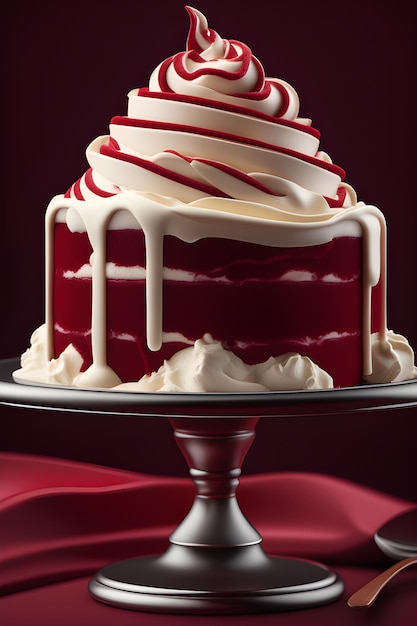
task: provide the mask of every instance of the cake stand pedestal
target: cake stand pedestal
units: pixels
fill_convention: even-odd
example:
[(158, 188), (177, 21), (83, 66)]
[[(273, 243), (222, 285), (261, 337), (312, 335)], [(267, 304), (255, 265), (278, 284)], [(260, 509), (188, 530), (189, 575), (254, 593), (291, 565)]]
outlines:
[(188, 515), (170, 537), (170, 544), (164, 555), (123, 561), (106, 567), (93, 578), (89, 585), (90, 591), (97, 599), (123, 607), (172, 612), (237, 613), (273, 611), (319, 605), (335, 600), (343, 590), (343, 583), (324, 566), (295, 559), (272, 558), (266, 555), (261, 546), (261, 536), (251, 525), (240, 510), (235, 494), (239, 479), (241, 463), (255, 436), (256, 418), (185, 418), (170, 418), (178, 445), (188, 463), (196, 488), (195, 500)]
[(293, 392), (187, 394), (183, 393), (130, 393), (102, 390), (63, 388), (15, 384), (10, 373), (19, 366), (15, 360), (0, 361), (0, 403), (11, 406), (145, 417), (165, 417), (170, 420), (177, 443), (189, 466), (196, 490), (194, 502), (188, 515), (170, 536), (168, 549), (162, 555), (129, 559), (106, 566), (92, 578), (89, 584), (90, 594), (99, 601), (121, 608), (163, 613), (230, 614), (275, 612), (313, 607), (333, 602), (339, 598), (345, 586), (337, 575), (324, 565), (300, 559), (267, 556), (261, 545), (262, 537), (240, 511), (236, 495), (243, 460), (253, 441), (257, 422), (262, 417), (313, 416), (417, 405), (417, 381), (386, 385), (375, 385), (344, 389)]

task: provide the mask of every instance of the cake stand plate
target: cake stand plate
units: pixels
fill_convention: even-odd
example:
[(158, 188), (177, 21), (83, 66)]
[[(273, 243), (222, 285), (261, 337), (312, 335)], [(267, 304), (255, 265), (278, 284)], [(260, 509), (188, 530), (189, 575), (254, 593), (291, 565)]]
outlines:
[(14, 383), (11, 373), (18, 368), (18, 360), (11, 359), (0, 362), (0, 403), (10, 406), (63, 411), (147, 417), (166, 417), (171, 423), (176, 441), (188, 464), (197, 491), (190, 512), (170, 536), (168, 549), (161, 555), (129, 559), (106, 566), (91, 579), (89, 591), (96, 600), (121, 608), (163, 613), (232, 614), (274, 612), (308, 608), (333, 602), (339, 598), (344, 588), (342, 580), (324, 565), (306, 560), (266, 555), (261, 545), (262, 537), (240, 510), (236, 495), (242, 463), (253, 441), (257, 422), (262, 417), (314, 416), (400, 407), (417, 406), (417, 381), (385, 385), (373, 385), (340, 389), (288, 392), (240, 393), (129, 393), (107, 390), (79, 389)]

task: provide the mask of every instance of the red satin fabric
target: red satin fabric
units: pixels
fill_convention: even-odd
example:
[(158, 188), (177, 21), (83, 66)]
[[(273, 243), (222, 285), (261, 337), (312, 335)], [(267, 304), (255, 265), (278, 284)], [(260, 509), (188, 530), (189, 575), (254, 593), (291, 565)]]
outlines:
[[(169, 535), (189, 510), (194, 496), (194, 487), (190, 479), (151, 476), (68, 461), (13, 454), (0, 454), (0, 596), (0, 612), (8, 616), (7, 624), (100, 624), (151, 624), (176, 624), (179, 618), (135, 613), (104, 606), (89, 597), (86, 585), (89, 577), (107, 563), (140, 555), (160, 553), (165, 549)], [(239, 503), (246, 516), (262, 535), (266, 553), (303, 557), (329, 564), (344, 577), (348, 593), (352, 593), (388, 562), (372, 541), (374, 532), (391, 517), (416, 505), (336, 478), (316, 474), (283, 473), (278, 474), (243, 476), (238, 491)], [(345, 598), (330, 606), (298, 612), (298, 616), (321, 616), (322, 622), (299, 621), (295, 614), (280, 615), (281, 623), (333, 623), (324, 616), (335, 618), (337, 607), (341, 610), (337, 623), (357, 623), (359, 613), (348, 609)], [(398, 575), (416, 587), (398, 596), (406, 607), (417, 609), (417, 576), (411, 570)], [(177, 623), (224, 623), (225, 618), (183, 617)], [(71, 604), (66, 616), (54, 622), (45, 621), (47, 615), (59, 615), (51, 608), (59, 605)], [(240, 616), (239, 623), (247, 619), (257, 624), (268, 623), (271, 617)], [(80, 604), (79, 612), (68, 600), (72, 593)], [(45, 607), (49, 601), (51, 610), (48, 614)], [(236, 618), (228, 616), (228, 625)], [(73, 622), (65, 621), (71, 614)], [(384, 605), (383, 597), (376, 602)], [(30, 609), (31, 617), (24, 621)]]

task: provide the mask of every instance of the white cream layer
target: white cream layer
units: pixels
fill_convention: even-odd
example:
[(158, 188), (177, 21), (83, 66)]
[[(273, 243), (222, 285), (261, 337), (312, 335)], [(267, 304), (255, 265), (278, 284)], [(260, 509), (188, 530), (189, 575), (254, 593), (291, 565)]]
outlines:
[(136, 383), (124, 383), (114, 389), (119, 391), (167, 392), (249, 392), (327, 388), (333, 387), (332, 378), (308, 358), (295, 353), (288, 353), (276, 358), (269, 358), (266, 362), (255, 365), (248, 365), (231, 352), (223, 349), (220, 342), (213, 340), (209, 334), (195, 342), (194, 346), (181, 350), (163, 364), (158, 371), (149, 376), (144, 376)]
[[(115, 385), (113, 389), (117, 391), (152, 392), (235, 392), (312, 389), (333, 387), (332, 378), (309, 359), (296, 353), (288, 353), (277, 358), (271, 358), (257, 365), (248, 365), (230, 351), (224, 349), (219, 342), (212, 339), (208, 334), (191, 346), (181, 350), (163, 364), (157, 372), (136, 382)], [(81, 371), (82, 359), (76, 349), (70, 344), (57, 359), (48, 360), (46, 356), (46, 327), (43, 325), (32, 334), (31, 346), (22, 357), (22, 369), (14, 373), (15, 379), (55, 385), (79, 386), (83, 378)]]
[[(321, 275), (308, 271), (296, 270), (290, 270), (279, 276), (274, 276), (270, 279), (264, 278), (265, 282), (269, 280), (276, 282), (313, 282), (340, 283), (352, 282), (358, 279), (357, 275), (348, 278), (342, 277), (332, 273)], [(233, 283), (234, 281), (223, 275), (215, 276), (183, 270), (170, 268), (163, 266), (162, 278), (166, 281), (187, 282)], [(138, 265), (132, 266), (124, 266), (118, 265), (112, 262), (106, 262), (106, 277), (108, 280), (135, 281), (144, 281), (146, 278), (146, 268)], [(69, 280), (73, 279), (92, 278), (92, 264), (84, 264), (77, 270), (67, 270), (63, 272), (63, 277)], [(246, 282), (257, 279), (247, 278), (240, 282)]]
[[(248, 365), (230, 351), (223, 349), (220, 342), (214, 341), (208, 334), (187, 348), (179, 351), (150, 376), (146, 375), (136, 382), (116, 384), (111, 390), (126, 392), (257, 392), (333, 388), (332, 378), (307, 357), (294, 352), (285, 354), (256, 365)], [(16, 380), (46, 384), (72, 386), (84, 386), (81, 372), (82, 358), (71, 343), (56, 359), (48, 360), (46, 356), (46, 329), (44, 325), (33, 333), (30, 347), (22, 357), (22, 368), (13, 374)], [(369, 383), (397, 382), (417, 378), (417, 369), (413, 364), (413, 353), (407, 341), (402, 337), (388, 330), (386, 342), (381, 342), (376, 333), (372, 337), (374, 364), (374, 374), (366, 378)], [(183, 340), (180, 336), (165, 337), (165, 340)]]

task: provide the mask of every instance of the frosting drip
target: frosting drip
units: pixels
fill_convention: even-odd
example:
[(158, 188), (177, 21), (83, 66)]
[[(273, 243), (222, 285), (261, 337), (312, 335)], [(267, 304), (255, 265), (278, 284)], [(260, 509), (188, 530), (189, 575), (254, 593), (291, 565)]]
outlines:
[[(397, 335), (391, 343), (390, 359), (385, 358), (387, 352), (384, 347), (391, 336), (386, 330), (385, 310), (381, 316), (381, 331), (371, 336), (370, 322), (371, 306), (371, 291), (380, 279), (385, 286), (385, 220), (377, 208), (360, 204), (355, 207), (323, 216), (317, 221), (281, 221), (275, 211), (256, 218), (238, 213), (246, 203), (229, 200), (239, 208), (235, 211), (212, 210), (210, 200), (186, 205), (176, 200), (134, 192), (125, 193), (96, 202), (75, 201), (58, 197), (51, 201), (47, 211), (47, 265), (51, 273), (54, 267), (48, 259), (52, 252), (53, 228), (57, 216), (65, 209), (65, 220), (72, 231), (87, 231), (93, 247), (92, 264), (92, 284), (93, 310), (101, 312), (92, 322), (92, 334), (93, 364), (76, 378), (74, 384), (81, 386), (114, 388), (121, 382), (108, 365), (106, 359), (106, 322), (104, 314), (106, 270), (105, 240), (108, 225), (120, 211), (132, 216), (134, 224), (142, 228), (145, 235), (148, 261), (146, 271), (147, 340), (150, 350), (159, 350), (163, 341), (162, 322), (162, 283), (163, 279), (162, 246), (163, 236), (170, 234), (190, 243), (204, 237), (216, 237), (220, 231), (227, 238), (273, 246), (309, 245), (329, 241), (337, 234), (338, 224), (347, 222), (358, 227), (357, 234), (362, 235), (364, 243), (364, 311), (363, 316), (364, 374), (370, 382), (383, 382), (394, 373), (396, 381), (410, 378), (413, 356), (412, 350), (405, 347), (406, 341)], [(53, 317), (50, 290), (46, 318), (47, 346), (44, 357), (49, 361), (53, 354)], [(408, 358), (409, 364), (401, 366), (399, 371), (391, 366), (394, 359), (403, 364)]]

